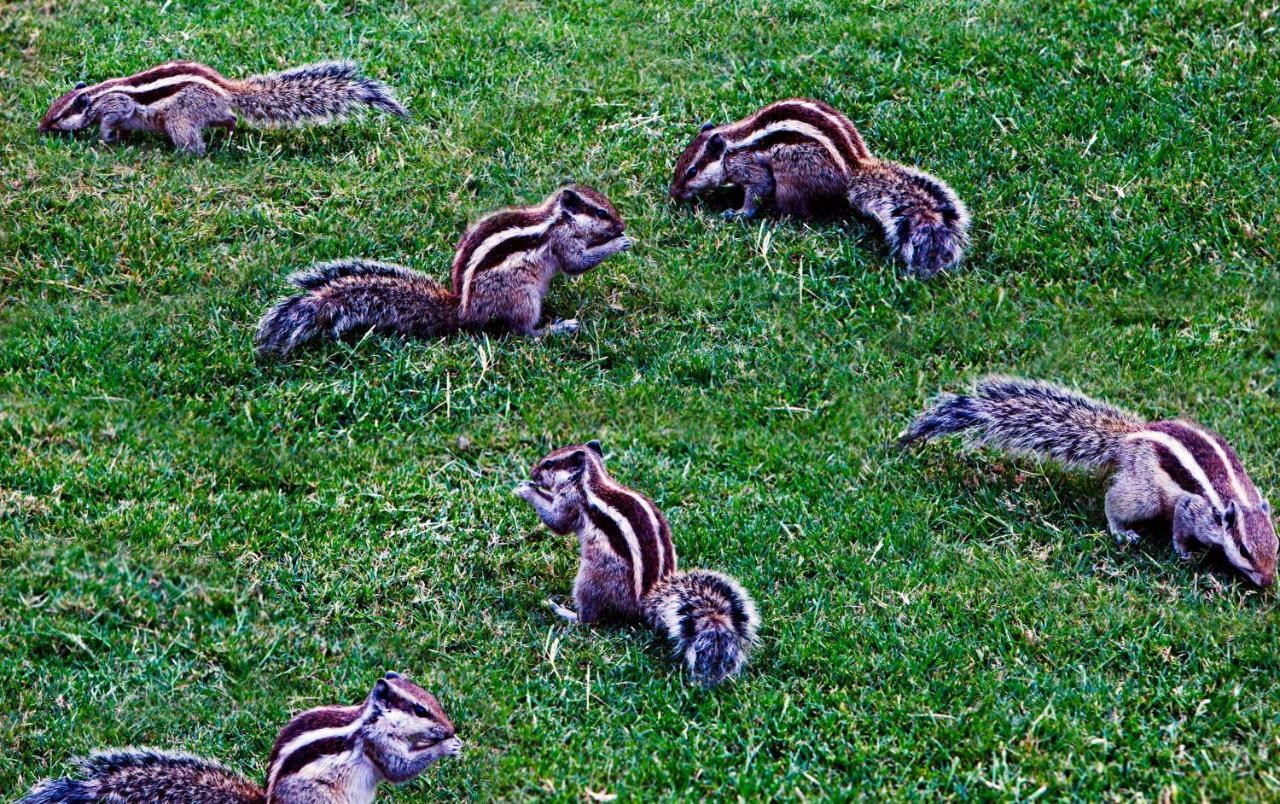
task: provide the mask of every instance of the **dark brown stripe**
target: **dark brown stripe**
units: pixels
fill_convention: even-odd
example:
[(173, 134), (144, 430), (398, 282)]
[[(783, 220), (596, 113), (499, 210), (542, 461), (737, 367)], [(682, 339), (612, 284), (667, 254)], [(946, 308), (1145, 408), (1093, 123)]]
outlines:
[(176, 94), (198, 84), (190, 81), (182, 81), (148, 90), (144, 92), (128, 92), (128, 96), (137, 103), (141, 105), (149, 105)]
[(457, 245), (451, 271), (452, 286), (455, 293), (461, 293), (462, 276), (473, 253), (478, 247), (492, 236), (506, 230), (530, 227), (540, 223), (550, 216), (556, 214), (556, 207), (538, 212), (536, 208), (519, 208), (497, 212), (483, 219), (464, 235)]
[(586, 509), (588, 517), (596, 528), (605, 534), (613, 552), (631, 568), (633, 565), (633, 558), (625, 538), (618, 526), (607, 513), (601, 511), (593, 505), (587, 504)]
[(1183, 423), (1175, 420), (1156, 422), (1150, 426), (1151, 430), (1167, 434), (1184, 446), (1201, 468), (1212, 486), (1224, 502), (1238, 498), (1231, 486), (1226, 467), (1211, 444)]
[(215, 70), (199, 63), (181, 61), (161, 64), (130, 76), (109, 79), (86, 89), (96, 96), (100, 91), (122, 86), (138, 86), (178, 75), (192, 75), (204, 78), (226, 89), (235, 86)]
[(655, 532), (644, 505), (628, 493), (610, 488), (602, 484), (591, 489), (605, 504), (617, 511), (628, 521), (636, 538), (642, 564), (642, 578), (641, 595), (647, 594), (658, 579), (659, 535)]
[(491, 249), (474, 268), (473, 276), (500, 264), (506, 259), (516, 253), (533, 250), (545, 240), (544, 235), (523, 235), (506, 239), (497, 246)]
[(327, 728), (334, 728), (349, 725), (363, 713), (363, 706), (351, 707), (330, 706), (313, 709), (302, 713), (293, 718), (279, 733), (269, 757), (268, 767), (274, 765), (282, 749), (291, 741), (304, 732)]
[(288, 756), (274, 776), (277, 783), (281, 780), (295, 773), (302, 768), (323, 757), (342, 753), (351, 749), (353, 742), (352, 737), (333, 737), (319, 740), (306, 744)]
[(664, 578), (677, 570), (676, 558), (669, 525), (662, 512), (655, 507), (655, 511), (660, 527), (660, 542), (665, 557), (664, 570)]
[(809, 145), (819, 148), (826, 154), (826, 150), (811, 137), (799, 132), (779, 130), (772, 133), (746, 146), (736, 149), (737, 151), (756, 152), (764, 151), (777, 146), (790, 145)]
[(801, 105), (804, 101), (783, 101), (767, 107), (752, 117), (731, 127), (724, 135), (731, 141), (739, 140), (774, 123), (789, 121), (801, 122), (812, 126), (828, 138), (846, 163), (847, 169), (852, 169), (864, 158), (851, 140), (847, 129), (841, 122), (834, 120), (819, 112)]
[(1232, 469), (1249, 499), (1241, 501), (1250, 506), (1261, 505), (1262, 497), (1246, 471), (1238, 455), (1222, 436), (1213, 431), (1200, 427), (1201, 431), (1218, 444), (1226, 455)]
[(1204, 492), (1201, 485), (1183, 465), (1181, 461), (1165, 446), (1151, 441), (1155, 450), (1160, 468), (1181, 488), (1189, 493), (1199, 496), (1203, 496)]
[(839, 122), (849, 136), (854, 148), (861, 158), (871, 159), (871, 154), (857, 128), (847, 116), (825, 102), (818, 100), (810, 99), (804, 102), (812, 104), (823, 111), (834, 116)]

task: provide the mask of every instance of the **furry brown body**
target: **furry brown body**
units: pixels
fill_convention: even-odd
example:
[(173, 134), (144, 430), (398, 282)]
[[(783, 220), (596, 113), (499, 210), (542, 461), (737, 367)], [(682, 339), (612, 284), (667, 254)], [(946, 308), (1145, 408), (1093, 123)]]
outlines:
[(261, 788), (216, 762), (185, 754), (147, 749), (120, 749), (96, 753), (79, 763), (78, 778), (51, 780), (37, 785), (19, 804), (270, 804), (367, 804), (373, 800), (379, 780), (400, 783), (412, 779), (441, 757), (457, 755), (461, 749), (453, 726), (434, 697), (399, 674), (389, 673), (377, 682), (366, 701), (356, 706), (328, 706), (310, 710), (293, 718), (279, 734), (270, 755), (266, 785)]
[(967, 242), (968, 211), (949, 186), (929, 174), (872, 156), (854, 125), (843, 114), (819, 100), (791, 99), (771, 104), (745, 119), (723, 126), (705, 125), (679, 158), (669, 192), (680, 201), (727, 184), (741, 188), (745, 196), (741, 209), (727, 211), (727, 217), (752, 217), (762, 208), (801, 218), (855, 212), (876, 220), (894, 253), (916, 275), (925, 279), (957, 263)]
[(102, 142), (116, 141), (120, 132), (147, 131), (166, 135), (177, 148), (201, 155), (206, 150), (202, 131), (208, 127), (235, 128), (237, 112), (255, 123), (269, 125), (292, 125), (309, 122), (323, 122), (344, 117), (364, 107), (379, 108), (402, 117), (408, 114), (383, 83), (359, 75), (357, 66), (349, 62), (326, 62), (241, 80), (228, 79), (209, 67), (193, 62), (169, 62), (131, 76), (111, 79), (91, 86), (82, 84), (55, 100), (39, 124), (41, 133), (77, 131), (97, 124)]
[(698, 680), (712, 686), (742, 670), (759, 627), (759, 617), (752, 599), (733, 578), (709, 570), (677, 571), (675, 551), (666, 519), (654, 503), (645, 496), (614, 481), (605, 469), (598, 441), (553, 451), (536, 465), (529, 480), (516, 487), (514, 493), (533, 507), (544, 523), (556, 533), (577, 533), (581, 559), (573, 590), (576, 612), (551, 603), (557, 614), (573, 622), (588, 624), (642, 621), (667, 638), (674, 651)]
[(1154, 528), (1170, 534), (1176, 553), (1185, 560), (1195, 545), (1218, 548), (1237, 571), (1260, 587), (1271, 586), (1275, 581), (1277, 541), (1269, 505), (1257, 490), (1235, 452), (1221, 436), (1193, 422), (1179, 419), (1151, 422), (1056, 385), (1003, 377), (989, 377), (979, 382), (970, 396), (942, 395), (901, 435), (904, 442), (930, 439), (952, 433), (964, 433), (975, 443), (999, 447), (1010, 451), (1050, 457), (1071, 467), (1108, 470), (1115, 473), (1104, 502), (1109, 526), (1118, 541), (1137, 542), (1140, 530)]
[(368, 332), (396, 333), (425, 338), (465, 330), (495, 329), (531, 336), (577, 331), (578, 323), (571, 319), (539, 330), (543, 300), (556, 274), (579, 275), (631, 246), (623, 220), (606, 198), (589, 187), (566, 185), (537, 206), (499, 211), (484, 218), (469, 230), (458, 244), (453, 263), (452, 288), (448, 290), (427, 276), (409, 269), (367, 260), (349, 260), (324, 264), (290, 278), (304, 292), (275, 304), (262, 318), (255, 339), (260, 353), (283, 356), (297, 348), (324, 338), (348, 338)]

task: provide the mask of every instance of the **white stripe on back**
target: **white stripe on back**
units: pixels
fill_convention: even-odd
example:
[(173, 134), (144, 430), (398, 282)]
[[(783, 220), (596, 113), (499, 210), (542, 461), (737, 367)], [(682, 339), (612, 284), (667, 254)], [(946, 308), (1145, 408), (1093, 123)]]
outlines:
[(844, 136), (851, 151), (856, 155), (861, 153), (862, 149), (848, 128), (853, 124), (839, 114), (824, 110), (808, 102), (794, 102), (801, 107), (824, 117), (834, 125)]
[[(496, 232), (480, 243), (472, 252), (463, 271), (460, 307), (465, 310), (468, 305), (472, 281), (476, 268), (487, 254), (503, 242), (516, 237), (544, 234), (559, 216), (551, 214), (538, 224), (526, 227), (507, 229)], [(548, 208), (544, 203), (543, 210)], [(508, 263), (504, 259), (503, 266)], [(525, 251), (516, 254), (529, 253)]]
[(358, 712), (351, 723), (344, 726), (331, 727), (312, 730), (301, 733), (283, 747), (269, 771), (267, 782), (268, 790), (276, 779), (279, 770), (292, 753), (316, 741), (325, 739), (347, 737), (357, 732), (364, 724), (373, 709), (367, 708), (362, 712)]
[(638, 493), (609, 479), (604, 483), (614, 490), (630, 497), (645, 511), (653, 529), (657, 558), (657, 579), (661, 579), (664, 574), (664, 565), (665, 559), (661, 536), (661, 530), (656, 512), (656, 508)]
[(1186, 422), (1178, 422), (1185, 427), (1198, 435), (1212, 447), (1224, 466), (1232, 489), (1236, 497), (1242, 503), (1248, 505), (1257, 504), (1248, 493), (1235, 472), (1229, 457), (1216, 439), (1202, 429)]
[(214, 91), (220, 95), (229, 97), (227, 90), (204, 77), (191, 73), (183, 73), (166, 77), (147, 84), (133, 86), (125, 84), (118, 84), (97, 89), (90, 93), (90, 98), (96, 98), (102, 95), (118, 92), (129, 94), (140, 94), (173, 85), (187, 83), (198, 83)]
[(587, 502), (612, 520), (619, 528), (631, 552), (631, 563), (633, 578), (633, 587), (635, 599), (639, 600), (642, 596), (643, 584), (643, 557), (637, 537), (627, 517), (592, 493), (590, 482), (582, 486), (586, 490)]
[(729, 149), (740, 150), (774, 133), (781, 131), (796, 133), (803, 135), (813, 140), (827, 151), (843, 173), (848, 173), (849, 167), (835, 145), (827, 136), (818, 129), (810, 124), (794, 120), (782, 120), (751, 132), (748, 136), (741, 140), (729, 143)]
[(1161, 445), (1168, 449), (1195, 481), (1201, 485), (1204, 495), (1217, 510), (1221, 510), (1223, 506), (1221, 498), (1202, 468), (1183, 444), (1175, 438), (1165, 433), (1148, 430), (1139, 430), (1128, 435), (1125, 439), (1144, 439)]

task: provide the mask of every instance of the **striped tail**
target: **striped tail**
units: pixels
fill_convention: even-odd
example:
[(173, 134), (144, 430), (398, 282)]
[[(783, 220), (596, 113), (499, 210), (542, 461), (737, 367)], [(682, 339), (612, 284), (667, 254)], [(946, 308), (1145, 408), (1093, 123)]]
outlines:
[(369, 331), (396, 332), (418, 337), (430, 337), (459, 329), (457, 297), (430, 278), (408, 268), (370, 260), (351, 259), (320, 264), (307, 271), (292, 275), (288, 281), (305, 292), (282, 300), (271, 307), (260, 321), (254, 339), (258, 352), (265, 356), (283, 357), (299, 348), (327, 338), (339, 339), (361, 335)]
[(892, 162), (880, 161), (854, 169), (850, 182), (849, 202), (856, 211), (877, 221), (893, 253), (918, 278), (927, 279), (954, 266), (959, 261), (968, 242), (969, 213), (963, 203), (949, 186), (932, 175)]
[(645, 621), (671, 644), (675, 657), (684, 661), (690, 673), (703, 685), (712, 686), (738, 673), (745, 667), (749, 653), (756, 642), (760, 619), (753, 600), (736, 580), (724, 574), (707, 570), (671, 573), (651, 590), (642, 602)]
[(942, 394), (898, 437), (902, 444), (963, 432), (974, 445), (992, 446), (1012, 452), (1053, 458), (1066, 466), (1089, 469), (1102, 469), (1112, 465), (1124, 436), (1143, 427), (1143, 420), (1125, 411), (1053, 384), (1008, 377), (992, 376), (979, 380), (970, 396)]
[(221, 764), (188, 754), (148, 749), (127, 748), (95, 753), (78, 762), (78, 779), (47, 780), (34, 787), (18, 804), (88, 804), (92, 802), (111, 802), (115, 804), (159, 804), (163, 802), (183, 802), (187, 804), (265, 804), (265, 795), (258, 787)]
[(357, 65), (346, 60), (308, 65), (273, 74), (254, 76), (240, 82), (232, 92), (233, 105), (246, 117), (258, 124), (285, 126), (313, 122), (326, 122), (346, 117), (365, 107), (377, 108), (401, 117), (408, 117), (408, 112), (395, 98), (391, 90), (383, 83), (360, 75)]

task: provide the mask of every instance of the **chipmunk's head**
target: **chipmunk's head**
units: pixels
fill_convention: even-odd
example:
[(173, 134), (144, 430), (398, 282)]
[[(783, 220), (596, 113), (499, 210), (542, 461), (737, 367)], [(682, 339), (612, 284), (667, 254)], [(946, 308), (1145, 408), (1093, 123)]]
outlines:
[(561, 448), (551, 452), (535, 465), (530, 475), (531, 480), (538, 486), (552, 493), (556, 493), (566, 488), (581, 485), (592, 475), (605, 473), (601, 443), (593, 439), (585, 444)]
[(618, 212), (605, 196), (592, 188), (582, 185), (570, 183), (560, 188), (554, 197), (560, 216), (556, 225), (562, 229), (562, 234), (580, 241), (588, 248), (595, 248), (624, 237), (625, 223)]
[(1271, 516), (1271, 510), (1268, 502), (1262, 499), (1257, 506), (1244, 506), (1230, 500), (1223, 509), (1214, 513), (1215, 525), (1222, 528), (1222, 547), (1225, 555), (1234, 568), (1256, 585), (1263, 588), (1271, 587), (1275, 583), (1277, 555), (1277, 537)]
[(724, 137), (712, 123), (704, 123), (698, 134), (683, 152), (677, 163), (669, 194), (675, 199), (685, 201), (699, 193), (716, 188), (724, 183), (723, 159), (727, 150), (727, 143)]
[(367, 752), (383, 777), (393, 782), (402, 782), (414, 777), (428, 765), (446, 756), (458, 756), (461, 748), (455, 729), (435, 697), (398, 673), (390, 672), (377, 681), (370, 694), (367, 704), (373, 711), (366, 726)]
[(84, 82), (79, 82), (75, 88), (55, 100), (39, 123), (38, 128), (40, 133), (61, 132), (70, 132), (84, 129), (93, 123), (91, 88)]

